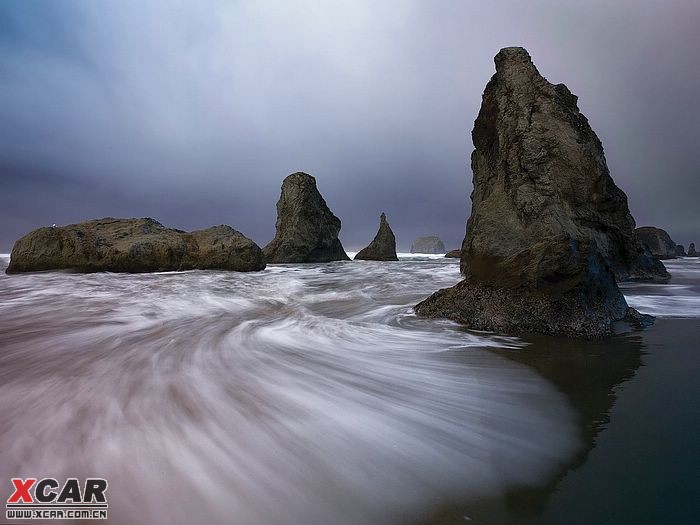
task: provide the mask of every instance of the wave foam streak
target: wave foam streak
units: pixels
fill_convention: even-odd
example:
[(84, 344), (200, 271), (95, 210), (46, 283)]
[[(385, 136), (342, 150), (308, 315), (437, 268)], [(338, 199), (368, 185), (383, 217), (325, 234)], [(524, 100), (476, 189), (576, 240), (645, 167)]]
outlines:
[(394, 263), (339, 263), (299, 267), (275, 266), (260, 274), (191, 272), (150, 275), (77, 275), (53, 273), (0, 277), (0, 480), (15, 476), (105, 476), (109, 482), (110, 521), (114, 523), (373, 523), (404, 522), (421, 517), (433, 505), (500, 492), (512, 484), (536, 482), (567, 459), (577, 447), (573, 417), (563, 396), (527, 368), (488, 352), (487, 347), (521, 347), (520, 340), (462, 331), (450, 323), (417, 319), (410, 306), (438, 287), (458, 281), (457, 262), (437, 259)]
[(684, 318), (695, 318), (700, 317), (700, 258), (680, 258), (663, 261), (672, 276), (671, 280), (668, 284), (648, 283), (624, 283), (621, 287), (629, 305), (645, 313), (659, 317)]

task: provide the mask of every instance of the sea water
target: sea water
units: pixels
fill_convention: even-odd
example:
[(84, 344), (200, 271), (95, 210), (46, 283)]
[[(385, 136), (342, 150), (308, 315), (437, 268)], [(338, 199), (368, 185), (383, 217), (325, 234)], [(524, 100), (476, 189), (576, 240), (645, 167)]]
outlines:
[[(498, 353), (528, 348), (529, 342), (516, 338), (466, 331), (452, 322), (417, 318), (411, 307), (435, 290), (455, 284), (460, 278), (457, 259), (403, 254), (398, 262), (345, 262), (299, 265), (270, 265), (265, 271), (250, 273), (198, 271), (151, 274), (78, 274), (51, 272), (0, 277), (0, 497), (7, 498), (9, 477), (106, 477), (111, 523), (232, 523), (407, 523), (420, 521), (436, 508), (498, 496), (515, 487), (537, 484), (554, 476), (583, 448), (577, 413), (565, 394), (535, 369)], [(626, 290), (630, 304), (655, 313), (669, 310), (642, 284)], [(679, 316), (695, 312), (695, 298), (673, 300)], [(689, 288), (672, 288), (668, 296), (682, 296)], [(698, 271), (691, 261), (681, 271)], [(10, 259), (1, 256), (0, 272)]]

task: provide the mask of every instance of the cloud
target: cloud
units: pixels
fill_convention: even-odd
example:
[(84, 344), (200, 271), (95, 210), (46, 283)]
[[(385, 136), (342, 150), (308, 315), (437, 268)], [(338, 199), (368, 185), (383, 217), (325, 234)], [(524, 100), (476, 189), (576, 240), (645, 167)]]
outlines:
[(0, 251), (28, 229), (47, 223), (77, 221), (100, 215), (154, 216), (166, 224), (187, 229), (228, 222), (264, 245), (272, 236), (280, 182), (286, 174), (300, 169), (314, 175), (330, 207), (344, 221), (341, 237), (349, 249), (363, 246), (374, 236), (380, 211), (386, 211), (401, 247), (408, 248), (414, 236), (436, 233), (452, 247), (460, 243), (469, 211), (471, 130), (485, 83), (493, 72), (492, 56), (504, 45), (524, 45), (550, 81), (566, 83), (580, 98), (580, 105), (603, 140), (614, 179), (628, 192), (637, 221), (666, 227), (679, 242), (689, 242), (697, 227), (697, 106), (700, 9), (689, 2), (589, 2), (566, 6), (559, 2), (352, 2), (218, 2), (3, 2), (0, 7), (0, 176), (5, 190), (0, 195)]

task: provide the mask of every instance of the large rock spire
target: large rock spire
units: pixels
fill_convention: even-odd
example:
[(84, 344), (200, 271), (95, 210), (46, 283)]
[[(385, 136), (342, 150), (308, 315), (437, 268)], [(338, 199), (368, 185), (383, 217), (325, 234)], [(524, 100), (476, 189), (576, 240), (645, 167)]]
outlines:
[(303, 172), (297, 172), (286, 177), (283, 182), (277, 208), (276, 234), (274, 238), (263, 250), (267, 263), (276, 263), (328, 262), (342, 260), (349, 260), (338, 237), (341, 226), (341, 220), (333, 214), (318, 190), (315, 178)]
[(475, 149), (472, 155), (473, 186), (472, 210), (462, 248), (461, 267), (466, 279), (451, 289), (441, 290), (415, 308), (420, 315), (448, 317), (478, 329), (512, 332), (537, 332), (596, 338), (611, 333), (613, 322), (629, 315), (626, 302), (616, 283), (616, 278), (641, 278), (668, 277), (662, 264), (649, 257), (634, 235), (634, 221), (628, 208), (626, 195), (615, 185), (608, 171), (601, 143), (577, 107), (577, 97), (563, 84), (553, 85), (540, 75), (526, 50), (516, 47), (503, 49), (495, 56), (496, 72), (485, 88), (481, 107), (472, 134)]

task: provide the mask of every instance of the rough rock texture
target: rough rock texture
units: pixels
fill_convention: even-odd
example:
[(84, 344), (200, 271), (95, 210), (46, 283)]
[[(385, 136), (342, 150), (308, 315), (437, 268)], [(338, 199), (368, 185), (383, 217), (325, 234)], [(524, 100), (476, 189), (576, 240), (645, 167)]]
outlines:
[(287, 263), (326, 262), (342, 260), (349, 260), (338, 237), (342, 222), (330, 210), (317, 188), (315, 178), (305, 173), (297, 172), (286, 177), (283, 181), (280, 198), (277, 204), (276, 236), (263, 250), (267, 263)]
[(464, 273), (467, 260), (474, 264), (490, 263), (486, 259), (507, 257), (537, 241), (562, 231), (572, 236), (593, 238), (619, 281), (630, 279), (669, 279), (663, 264), (649, 255), (634, 234), (635, 222), (629, 210), (625, 193), (616, 186), (609, 173), (601, 143), (577, 105), (577, 99), (564, 84), (553, 85), (539, 74), (526, 51), (520, 48), (506, 48), (495, 57), (497, 72), (485, 88), (481, 109), (472, 132), (475, 149), (472, 155), (472, 169), (475, 174), (472, 200), (479, 205), (467, 224), (475, 234), (466, 236), (462, 248)]
[(700, 253), (697, 252), (694, 243), (690, 243), (687, 254), (690, 257), (696, 257), (700, 256)]
[(447, 252), (445, 255), (446, 258), (461, 258), (461, 249), (455, 249)]
[(411, 247), (411, 253), (436, 254), (446, 253), (444, 244), (438, 236), (426, 236), (424, 237), (419, 237), (415, 239)]
[(676, 247), (676, 251), (675, 253), (677, 257), (684, 257), (687, 255), (684, 246), (680, 244), (679, 243)]
[(447, 317), (476, 329), (513, 333), (532, 332), (591, 338), (609, 335), (615, 321), (631, 317), (626, 302), (616, 283), (616, 277), (641, 277), (666, 276), (665, 268), (646, 254), (634, 235), (634, 221), (628, 209), (626, 196), (614, 183), (608, 172), (601, 143), (577, 107), (577, 98), (563, 84), (553, 85), (540, 75), (523, 48), (505, 48), (495, 57), (496, 73), (487, 84), (472, 134), (475, 149), (472, 155), (473, 185), (472, 210), (462, 248), (461, 268), (466, 280), (452, 288), (439, 291), (415, 307), (418, 314), (433, 317)]
[(641, 227), (634, 230), (640, 241), (648, 248), (653, 256), (658, 259), (671, 259), (676, 257), (677, 245), (665, 230), (654, 227)]
[(189, 233), (179, 230), (167, 228), (151, 218), (131, 219), (102, 218), (62, 227), (45, 227), (32, 231), (15, 243), (7, 273), (62, 269), (83, 272), (109, 271), (114, 272), (144, 272), (201, 269), (214, 269), (244, 271), (264, 270), (265, 264), (261, 249), (251, 240), (229, 226), (219, 226)]
[(193, 231), (189, 234), (197, 244), (198, 250), (190, 253), (183, 263), (190, 266), (194, 269), (216, 269), (246, 271), (254, 271), (263, 270), (266, 266), (261, 248), (254, 242), (236, 230), (226, 225), (220, 225), (201, 230)]
[(380, 218), (380, 225), (377, 233), (372, 242), (355, 255), (354, 259), (357, 260), (398, 261), (396, 250), (396, 242), (395, 237), (386, 219), (385, 213), (381, 213)]
[(612, 335), (614, 321), (625, 321), (637, 327), (647, 326), (653, 322), (653, 318), (628, 307), (623, 296), (618, 292), (612, 293), (603, 286), (587, 292), (583, 291), (552, 295), (546, 291), (510, 289), (479, 284), (464, 280), (453, 287), (440, 290), (416, 306), (415, 310), (421, 316), (447, 318), (473, 329), (510, 334), (535, 333), (592, 339)]

